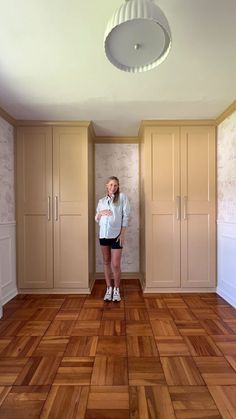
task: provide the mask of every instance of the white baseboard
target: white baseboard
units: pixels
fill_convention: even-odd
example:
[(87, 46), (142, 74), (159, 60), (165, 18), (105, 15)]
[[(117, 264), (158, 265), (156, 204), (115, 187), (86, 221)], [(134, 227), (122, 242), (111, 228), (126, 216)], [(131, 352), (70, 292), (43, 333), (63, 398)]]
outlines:
[(2, 305), (6, 304), (6, 303), (12, 299), (17, 295), (18, 295), (18, 291), (17, 288), (15, 288), (13, 289), (2, 297)]
[(229, 289), (227, 289), (225, 290), (219, 287), (217, 287), (217, 294), (219, 295), (235, 308), (236, 308), (236, 302), (235, 289), (233, 294), (230, 293)]
[(218, 276), (217, 293), (223, 298), (230, 304), (236, 307), (236, 280), (235, 282), (236, 274), (236, 223), (222, 222), (217, 223), (218, 232), (217, 237), (218, 235)]
[(74, 288), (53, 288), (43, 289), (39, 288), (37, 289), (33, 288), (29, 288), (25, 289), (21, 288), (17, 290), (19, 294), (67, 294), (71, 295), (75, 294), (86, 295), (90, 294), (91, 292), (90, 288), (78, 288), (72, 289)]
[(10, 222), (6, 223), (1, 223), (0, 226), (0, 293), (1, 305), (5, 304), (11, 299), (18, 293), (17, 289), (16, 280), (16, 226), (15, 222)]
[(143, 289), (144, 294), (150, 294), (155, 293), (159, 294), (164, 293), (207, 293), (216, 293), (216, 289), (215, 287), (205, 288), (179, 288), (149, 288), (147, 287)]

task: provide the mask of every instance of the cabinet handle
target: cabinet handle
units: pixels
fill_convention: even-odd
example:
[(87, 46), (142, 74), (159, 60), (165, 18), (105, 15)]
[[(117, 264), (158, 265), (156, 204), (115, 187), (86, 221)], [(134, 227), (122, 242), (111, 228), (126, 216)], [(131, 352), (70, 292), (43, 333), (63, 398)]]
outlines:
[(58, 221), (58, 198), (56, 195), (54, 198), (54, 220), (57, 221)]
[(184, 207), (184, 211), (182, 212), (184, 212), (183, 216), (184, 220), (187, 220), (187, 202), (188, 198), (189, 197), (185, 196), (183, 198)]
[(176, 219), (179, 220), (180, 220), (180, 205), (181, 201), (180, 200), (180, 196), (176, 196)]
[(47, 216), (49, 222), (51, 218), (51, 209), (50, 200), (50, 196), (48, 196), (48, 200), (47, 205), (48, 203), (47, 208)]

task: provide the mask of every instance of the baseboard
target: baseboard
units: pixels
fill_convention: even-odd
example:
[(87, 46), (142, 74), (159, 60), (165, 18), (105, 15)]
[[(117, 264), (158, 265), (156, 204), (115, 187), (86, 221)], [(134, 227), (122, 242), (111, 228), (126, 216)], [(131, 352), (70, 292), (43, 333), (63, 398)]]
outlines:
[(145, 287), (147, 288), (143, 288), (143, 290), (144, 294), (163, 293), (207, 293), (216, 293), (216, 288), (214, 287), (204, 288), (198, 287), (200, 288), (151, 288)]
[(17, 295), (16, 272), (16, 225), (15, 221), (11, 221), (13, 222), (0, 223), (0, 289), (0, 298), (1, 304), (6, 304), (10, 300)]
[(15, 289), (11, 290), (9, 293), (4, 295), (1, 300), (2, 305), (4, 305), (12, 299), (17, 295), (18, 295), (18, 291), (15, 287)]
[[(140, 273), (138, 272), (122, 272), (121, 275), (121, 279), (140, 279), (141, 277)], [(101, 272), (97, 272), (95, 275), (95, 279), (98, 280), (103, 279), (103, 280), (105, 279), (104, 275), (105, 274)]]
[(90, 276), (89, 285), (90, 291), (91, 293), (94, 286), (96, 279), (95, 274), (93, 274)]
[(79, 294), (84, 295), (91, 294), (91, 292), (90, 288), (80, 288), (76, 289), (68, 288), (60, 288), (40, 289), (42, 288), (36, 289), (23, 289), (21, 288), (17, 290), (19, 294), (69, 294), (67, 295)]
[(225, 300), (231, 305), (235, 308), (236, 308), (236, 297), (234, 292), (233, 296), (229, 291), (230, 290), (226, 290), (220, 287), (217, 287), (217, 291), (216, 291), (219, 296), (220, 296)]
[(235, 282), (236, 274), (236, 257), (235, 259), (236, 251), (236, 223), (224, 222), (218, 222), (218, 276), (217, 293), (223, 298), (230, 304), (236, 307), (236, 286)]

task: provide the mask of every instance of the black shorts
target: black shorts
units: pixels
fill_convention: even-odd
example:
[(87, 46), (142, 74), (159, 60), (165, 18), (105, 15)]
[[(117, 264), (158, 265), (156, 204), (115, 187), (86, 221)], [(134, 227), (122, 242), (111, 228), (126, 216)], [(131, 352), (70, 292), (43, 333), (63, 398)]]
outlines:
[(112, 249), (121, 249), (124, 247), (120, 246), (120, 243), (118, 239), (117, 241), (117, 237), (115, 238), (108, 239), (104, 238), (100, 238), (99, 241), (101, 246), (108, 246)]

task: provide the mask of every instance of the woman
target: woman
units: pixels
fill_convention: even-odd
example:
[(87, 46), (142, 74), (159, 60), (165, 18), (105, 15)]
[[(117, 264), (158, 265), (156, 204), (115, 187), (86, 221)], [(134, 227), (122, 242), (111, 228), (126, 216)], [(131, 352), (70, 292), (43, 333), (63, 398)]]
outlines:
[[(119, 181), (116, 176), (109, 177), (106, 185), (107, 195), (98, 202), (95, 219), (99, 224), (100, 227), (99, 238), (103, 259), (105, 277), (107, 288), (104, 298), (105, 301), (119, 301), (121, 300), (119, 288), (120, 284), (120, 275), (121, 271), (120, 267), (122, 250), (125, 239), (126, 228), (128, 225), (128, 219), (130, 211), (130, 205), (127, 196), (119, 191)], [(113, 270), (114, 284), (114, 288), (112, 291), (111, 274)]]

